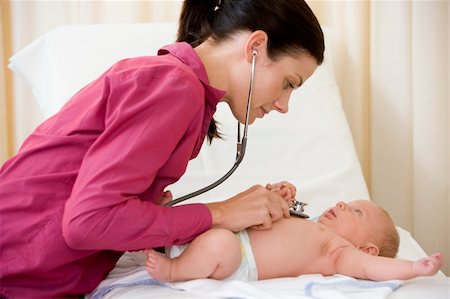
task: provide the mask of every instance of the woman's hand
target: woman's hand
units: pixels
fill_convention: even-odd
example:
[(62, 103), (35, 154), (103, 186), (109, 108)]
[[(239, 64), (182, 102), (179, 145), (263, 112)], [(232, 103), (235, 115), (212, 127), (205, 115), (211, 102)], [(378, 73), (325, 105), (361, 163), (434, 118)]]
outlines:
[(251, 227), (257, 229), (268, 229), (272, 227), (272, 223), (283, 217), (287, 218), (290, 217), (288, 204), (281, 195), (262, 186), (257, 185), (223, 202), (217, 202), (206, 204), (212, 215), (213, 227), (222, 227), (236, 232)]

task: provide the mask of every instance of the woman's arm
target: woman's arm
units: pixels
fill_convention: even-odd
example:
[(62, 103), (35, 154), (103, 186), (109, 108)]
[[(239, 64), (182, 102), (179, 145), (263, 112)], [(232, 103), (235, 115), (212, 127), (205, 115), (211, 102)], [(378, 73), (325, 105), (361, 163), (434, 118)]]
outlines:
[(440, 253), (436, 253), (428, 257), (415, 261), (411, 261), (370, 255), (352, 247), (345, 247), (338, 249), (335, 261), (335, 269), (337, 273), (357, 278), (366, 279), (377, 281), (397, 279), (405, 280), (414, 278), (418, 276), (431, 276), (437, 273), (443, 263), (443, 257)]
[[(211, 226), (211, 215), (205, 205), (185, 205), (173, 208), (158, 206), (157, 203), (165, 186), (182, 174), (182, 165), (187, 164), (203, 118), (203, 90), (197, 78), (181, 72), (176, 67), (168, 69), (164, 75), (152, 72), (153, 68), (125, 68), (106, 74), (75, 96), (80, 100), (104, 101), (104, 108), (101, 112), (106, 114), (98, 120), (103, 122), (103, 130), (84, 156), (72, 193), (65, 206), (63, 222), (63, 234), (69, 246), (75, 249), (84, 249), (88, 250), (109, 249), (122, 251), (185, 243)], [(172, 169), (163, 173), (159, 173), (163, 167)], [(147, 200), (141, 200), (142, 193)]]

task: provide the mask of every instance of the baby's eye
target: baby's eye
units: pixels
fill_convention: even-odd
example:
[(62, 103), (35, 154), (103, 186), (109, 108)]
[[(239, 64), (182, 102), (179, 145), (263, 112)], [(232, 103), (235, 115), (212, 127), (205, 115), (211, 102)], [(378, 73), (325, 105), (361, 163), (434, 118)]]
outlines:
[(360, 209), (355, 209), (355, 213), (359, 215), (360, 216), (362, 216), (363, 213), (362, 212)]
[(291, 82), (290, 81), (286, 81), (285, 88), (286, 89), (290, 88), (291, 89), (295, 89), (295, 85)]

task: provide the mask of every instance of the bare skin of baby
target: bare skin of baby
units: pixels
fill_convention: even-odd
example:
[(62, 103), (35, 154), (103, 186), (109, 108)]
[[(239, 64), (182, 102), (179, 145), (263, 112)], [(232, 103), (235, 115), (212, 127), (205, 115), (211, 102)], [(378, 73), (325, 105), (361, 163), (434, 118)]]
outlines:
[[(295, 217), (285, 218), (274, 222), (271, 229), (263, 230), (248, 228), (247, 230), (255, 259), (259, 280), (284, 277), (294, 277), (304, 274), (318, 274), (326, 275), (341, 274), (357, 278), (375, 280), (408, 279), (420, 276), (434, 275), (443, 264), (443, 257), (440, 252), (416, 261), (411, 261), (378, 256), (379, 252), (375, 236), (381, 229), (389, 216), (375, 203), (365, 200), (357, 200), (349, 203), (340, 202), (334, 207), (327, 209), (316, 222)], [(200, 278), (224, 279), (234, 273), (241, 263), (241, 249), (239, 241), (234, 232), (223, 229), (211, 229), (195, 238), (179, 257), (171, 259), (151, 249), (147, 251), (147, 270), (152, 277), (158, 280), (167, 282), (182, 281)], [(286, 182), (267, 186), (273, 191), (282, 193), (289, 202), (295, 197), (295, 187)]]

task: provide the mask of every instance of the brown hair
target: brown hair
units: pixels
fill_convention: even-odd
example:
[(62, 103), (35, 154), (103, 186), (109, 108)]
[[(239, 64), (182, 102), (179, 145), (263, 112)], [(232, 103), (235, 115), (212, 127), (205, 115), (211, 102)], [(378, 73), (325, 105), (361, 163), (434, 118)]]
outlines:
[[(305, 1), (300, 0), (185, 0), (181, 12), (177, 38), (178, 42), (185, 41), (195, 48), (210, 37), (219, 42), (228, 38), (237, 31), (246, 30), (253, 32), (257, 30), (263, 30), (268, 36), (268, 44), (267, 49), (269, 57), (274, 60), (283, 54), (292, 54), (307, 53), (314, 57), (319, 65), (323, 62), (324, 46), (323, 32), (314, 14)], [(208, 132), (208, 138), (210, 142), (215, 137), (219, 136), (214, 119), (212, 119)]]
[(380, 207), (382, 211), (386, 218), (385, 224), (383, 228), (380, 232), (380, 237), (378, 242), (379, 252), (379, 256), (394, 258), (398, 254), (400, 239), (394, 223), (387, 211)]

